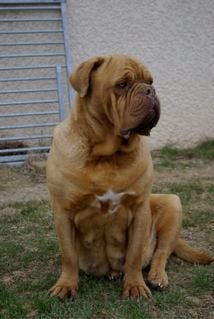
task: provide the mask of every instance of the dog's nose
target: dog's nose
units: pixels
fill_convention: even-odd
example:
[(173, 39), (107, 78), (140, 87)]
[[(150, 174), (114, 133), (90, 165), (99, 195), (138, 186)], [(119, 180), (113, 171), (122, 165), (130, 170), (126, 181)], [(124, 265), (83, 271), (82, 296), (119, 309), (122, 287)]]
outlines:
[(153, 96), (155, 95), (155, 90), (153, 86), (151, 85), (143, 84), (142, 92), (144, 95)]

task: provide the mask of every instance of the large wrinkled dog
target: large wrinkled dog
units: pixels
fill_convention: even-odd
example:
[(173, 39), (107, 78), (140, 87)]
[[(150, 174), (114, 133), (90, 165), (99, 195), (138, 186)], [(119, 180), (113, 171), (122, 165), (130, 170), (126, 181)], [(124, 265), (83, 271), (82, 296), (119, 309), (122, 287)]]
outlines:
[(213, 259), (204, 253), (192, 249), (180, 236), (182, 213), (180, 201), (176, 195), (151, 195), (153, 169), (147, 140), (147, 136), (158, 121), (160, 113), (159, 101), (152, 83), (152, 77), (145, 65), (131, 57), (123, 55), (113, 55), (111, 56), (95, 57), (81, 64), (70, 78), (71, 84), (78, 94), (70, 117), (56, 127), (52, 146), (47, 163), (47, 175), (49, 192), (54, 211), (56, 229), (60, 241), (62, 260), (62, 271), (57, 283), (50, 289), (51, 295), (63, 298), (67, 295), (75, 296), (78, 288), (78, 277), (79, 268), (89, 274), (98, 275), (108, 275), (110, 278), (124, 274), (123, 298), (136, 298), (150, 295), (150, 291), (143, 280), (142, 268), (151, 264), (148, 280), (154, 286), (164, 287), (169, 283), (165, 269), (168, 257), (173, 253), (187, 261), (205, 264), (210, 263)]

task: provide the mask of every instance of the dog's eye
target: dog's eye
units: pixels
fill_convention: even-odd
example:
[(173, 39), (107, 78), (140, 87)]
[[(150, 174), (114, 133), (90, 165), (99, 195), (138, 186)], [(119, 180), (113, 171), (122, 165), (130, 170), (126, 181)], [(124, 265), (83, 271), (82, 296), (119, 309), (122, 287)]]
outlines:
[(116, 83), (116, 88), (120, 89), (124, 89), (128, 88), (128, 83), (126, 81), (122, 81), (124, 82), (121, 82), (117, 84)]
[(119, 83), (118, 86), (121, 88), (125, 88), (127, 85), (127, 83), (125, 82), (121, 82), (123, 83)]

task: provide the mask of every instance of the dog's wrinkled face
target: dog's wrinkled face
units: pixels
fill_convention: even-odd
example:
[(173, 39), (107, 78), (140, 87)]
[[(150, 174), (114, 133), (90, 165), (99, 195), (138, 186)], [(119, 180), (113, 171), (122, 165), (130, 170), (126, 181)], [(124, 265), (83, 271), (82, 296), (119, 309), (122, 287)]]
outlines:
[(96, 57), (82, 63), (72, 75), (70, 81), (74, 89), (78, 92), (80, 97), (86, 101), (87, 105), (90, 109), (91, 114), (96, 118), (98, 116), (100, 121), (103, 119), (107, 120), (109, 124), (113, 126), (115, 133), (127, 139), (131, 134), (149, 135), (150, 131), (158, 122), (160, 114), (160, 105), (159, 100), (152, 85), (153, 80), (151, 75), (147, 68), (140, 62), (134, 58), (123, 55), (111, 55), (113, 56)]

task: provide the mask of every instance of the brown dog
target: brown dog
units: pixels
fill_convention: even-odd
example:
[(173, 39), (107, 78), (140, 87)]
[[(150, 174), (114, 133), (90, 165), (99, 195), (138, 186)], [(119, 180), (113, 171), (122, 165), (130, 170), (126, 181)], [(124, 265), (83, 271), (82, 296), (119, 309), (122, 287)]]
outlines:
[(148, 279), (154, 286), (164, 287), (169, 283), (165, 269), (167, 260), (172, 252), (184, 260), (206, 264), (210, 263), (213, 259), (204, 253), (193, 250), (180, 236), (182, 213), (180, 201), (176, 195), (151, 195), (153, 172), (151, 157), (146, 136), (158, 121), (160, 113), (159, 101), (152, 83), (152, 77), (146, 66), (134, 58), (123, 55), (113, 55), (93, 58), (81, 64), (70, 78), (71, 84), (78, 94), (70, 117), (56, 127), (52, 146), (47, 163), (47, 175), (49, 192), (54, 211), (56, 229), (60, 240), (62, 259), (62, 272), (57, 282), (50, 290), (51, 294), (63, 298), (67, 295), (75, 296), (78, 288), (78, 276), (79, 268), (90, 274), (97, 275), (109, 275), (110, 278), (124, 274), (123, 298), (136, 298), (150, 295), (150, 291), (144, 281), (141, 269), (151, 263)]

